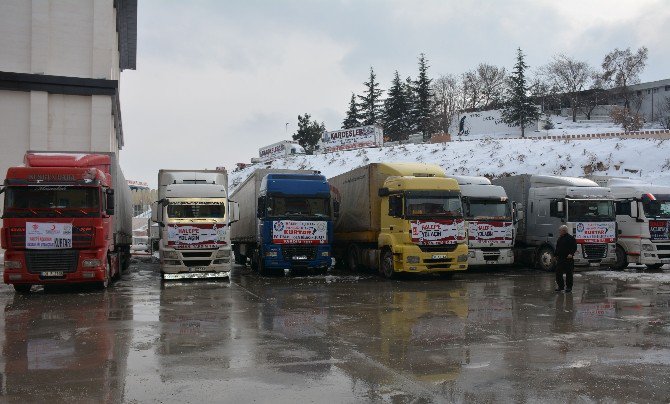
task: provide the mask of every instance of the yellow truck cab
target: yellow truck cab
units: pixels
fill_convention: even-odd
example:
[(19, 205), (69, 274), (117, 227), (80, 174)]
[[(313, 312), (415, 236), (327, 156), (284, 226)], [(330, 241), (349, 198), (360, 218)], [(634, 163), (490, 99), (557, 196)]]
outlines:
[(369, 268), (378, 269), (382, 275), (391, 278), (398, 273), (447, 273), (467, 269), (467, 247), (465, 225), (461, 204), (459, 185), (456, 180), (446, 178), (443, 169), (436, 165), (421, 163), (373, 163), (329, 179), (334, 202), (338, 208), (339, 214), (335, 226), (335, 250), (350, 269)]

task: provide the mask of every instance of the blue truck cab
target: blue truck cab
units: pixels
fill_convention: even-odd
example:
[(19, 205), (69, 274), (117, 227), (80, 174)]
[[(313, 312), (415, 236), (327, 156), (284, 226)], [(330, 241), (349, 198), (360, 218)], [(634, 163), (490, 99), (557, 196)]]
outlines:
[[(254, 225), (255, 229), (245, 229), (233, 227), (233, 240), (235, 253), (250, 258), (252, 267), (263, 275), (282, 274), (285, 269), (322, 273), (333, 265), (331, 248), (333, 237), (333, 208), (331, 201), (329, 184), (324, 176), (312, 171), (305, 171), (301, 173), (270, 173), (263, 175), (257, 188), (252, 184), (257, 181), (247, 181), (244, 185), (250, 190), (256, 188), (256, 192), (235, 191), (241, 197), (254, 195), (256, 199), (243, 204), (240, 199), (241, 209), (256, 206)], [(244, 235), (256, 235), (252, 245), (244, 241)], [(244, 226), (244, 221), (235, 224)], [(250, 219), (249, 226), (253, 225)]]

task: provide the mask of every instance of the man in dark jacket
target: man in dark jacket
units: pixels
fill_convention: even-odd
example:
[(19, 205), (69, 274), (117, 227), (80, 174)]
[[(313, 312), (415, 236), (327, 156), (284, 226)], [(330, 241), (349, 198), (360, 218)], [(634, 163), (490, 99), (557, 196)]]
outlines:
[(556, 274), (557, 292), (563, 291), (564, 285), (563, 274), (565, 273), (566, 277), (565, 284), (565, 292), (567, 293), (571, 292), (573, 284), (574, 256), (577, 250), (577, 246), (576, 239), (568, 233), (568, 227), (564, 225), (559, 228), (559, 237), (556, 244), (555, 257), (556, 255)]

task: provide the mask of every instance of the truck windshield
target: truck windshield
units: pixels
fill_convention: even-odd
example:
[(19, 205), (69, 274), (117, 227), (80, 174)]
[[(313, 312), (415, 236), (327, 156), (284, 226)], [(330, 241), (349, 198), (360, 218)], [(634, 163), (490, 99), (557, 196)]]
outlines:
[(192, 219), (196, 218), (200, 219), (213, 218), (224, 218), (225, 214), (225, 204), (213, 203), (201, 203), (195, 204), (183, 203), (185, 204), (177, 203), (170, 203), (167, 208), (168, 217), (174, 219)]
[(469, 219), (492, 220), (511, 220), (511, 209), (509, 203), (500, 200), (500, 198), (496, 199), (472, 199), (470, 198), (465, 200), (465, 216)]
[(643, 205), (644, 213), (647, 218), (670, 218), (670, 199), (659, 199), (658, 196), (656, 200), (643, 200)]
[(3, 217), (9, 218), (26, 217), (91, 217), (100, 215), (100, 190), (96, 187), (64, 186), (11, 186), (6, 188), (5, 195), (5, 209)]
[(406, 207), (405, 211), (408, 218), (449, 217), (463, 217), (460, 195), (456, 193), (443, 193), (431, 191), (411, 191), (406, 193)]
[(571, 222), (590, 222), (611, 221), (615, 221), (614, 210), (614, 202), (605, 200), (567, 200), (567, 220)]
[(302, 216), (321, 217), (326, 218), (330, 216), (330, 204), (328, 198), (308, 198), (300, 196), (293, 197), (289, 196), (271, 196), (269, 200), (267, 211), (268, 217), (289, 217)]

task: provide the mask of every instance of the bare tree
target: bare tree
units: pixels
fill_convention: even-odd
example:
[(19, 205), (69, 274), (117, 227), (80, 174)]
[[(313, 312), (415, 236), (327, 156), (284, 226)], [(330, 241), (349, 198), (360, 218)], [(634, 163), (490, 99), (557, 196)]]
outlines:
[(433, 81), (432, 85), (435, 101), (434, 112), (435, 128), (439, 131), (447, 133), (457, 115), (461, 108), (462, 95), (460, 86), (456, 77), (450, 74), (443, 75)]
[(482, 94), (481, 84), (478, 78), (477, 72), (474, 70), (461, 74), (461, 87), (463, 94), (464, 103), (463, 107), (466, 109), (477, 109), (481, 104), (481, 92)]
[(630, 109), (633, 95), (629, 87), (639, 82), (639, 75), (644, 70), (648, 56), (648, 49), (643, 46), (634, 53), (628, 48), (624, 50), (615, 49), (606, 55), (602, 63), (602, 68), (604, 72), (603, 77), (604, 81), (607, 82), (624, 101), (624, 107)]
[(477, 79), (479, 83), (480, 93), (480, 107), (488, 107), (501, 101), (505, 90), (506, 80), (506, 71), (504, 67), (499, 67), (484, 63), (480, 63), (476, 70), (477, 74)]
[(591, 82), (590, 88), (582, 93), (580, 105), (580, 111), (585, 115), (587, 120), (591, 120), (593, 112), (597, 106), (607, 104), (610, 98), (610, 94), (606, 87), (602, 73), (594, 71)]
[(581, 92), (589, 86), (593, 76), (593, 69), (589, 66), (587, 62), (577, 60), (562, 54), (554, 56), (553, 61), (544, 67), (544, 71), (548, 81), (553, 84), (556, 88), (568, 98), (572, 112), (572, 121), (576, 121), (577, 112), (580, 107), (581, 96)]
[(666, 97), (664, 101), (658, 104), (656, 110), (657, 110), (657, 114), (659, 118), (659, 122), (664, 129), (670, 129), (670, 97)]

